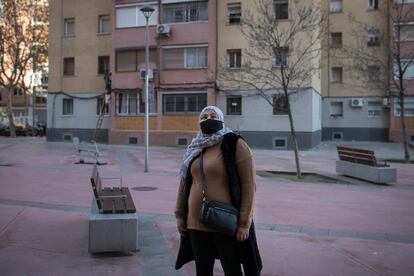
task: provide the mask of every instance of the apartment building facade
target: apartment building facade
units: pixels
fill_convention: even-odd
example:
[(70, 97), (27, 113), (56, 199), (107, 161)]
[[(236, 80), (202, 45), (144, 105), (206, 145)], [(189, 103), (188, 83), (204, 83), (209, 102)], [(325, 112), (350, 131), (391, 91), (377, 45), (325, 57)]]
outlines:
[(353, 140), (368, 141), (387, 141), (388, 137), (390, 109), (388, 98), (388, 58), (386, 40), (388, 35), (387, 20), (388, 1), (374, 0), (329, 0), (324, 2), (329, 26), (326, 43), (325, 52), (323, 56), (322, 87), (322, 140), (342, 140), (349, 141)]
[[(220, 73), (227, 70), (237, 71), (245, 63), (245, 51), (250, 47), (241, 31), (241, 20), (247, 12), (254, 13), (256, 1), (238, 0), (163, 0), (153, 1), (129, 0), (79, 1), (57, 0), (50, 3), (51, 17), (49, 94), (48, 99), (48, 140), (69, 140), (75, 136), (88, 141), (95, 128), (105, 89), (103, 74), (108, 71), (112, 72), (112, 89), (111, 102), (98, 137), (98, 141), (119, 144), (144, 144), (145, 83), (145, 18), (140, 10), (145, 4), (153, 6), (154, 11), (149, 20), (149, 114), (150, 144), (174, 146), (188, 144), (199, 129), (198, 122), (199, 111), (207, 104), (216, 104), (224, 111), (227, 125), (235, 131), (241, 133), (252, 146), (273, 149), (290, 149), (291, 145), (289, 121), (282, 102), (280, 106), (270, 104), (251, 89), (222, 89), (227, 86)], [(329, 30), (320, 46), (323, 50), (315, 60), (322, 67), (311, 75), (299, 93), (291, 94), (292, 111), (300, 148), (305, 149), (312, 148), (324, 140), (361, 140), (384, 141), (398, 132), (398, 120), (393, 119), (397, 111), (386, 93), (374, 84), (389, 76), (389, 70), (366, 64), (365, 72), (357, 71), (350, 52), (356, 49), (368, 54), (374, 53), (384, 64), (390, 63), (382, 38), (389, 37), (389, 20), (383, 13), (389, 9), (389, 2), (384, 0), (327, 0), (309, 1), (273, 0), (271, 8), (283, 28), (289, 25), (291, 14), (297, 5), (318, 4), (322, 13), (326, 12)], [(281, 87), (273, 86), (266, 91), (276, 101), (282, 93)], [(273, 60), (270, 56), (263, 66), (273, 66)], [(369, 30), (364, 30), (360, 25), (371, 26)]]
[[(390, 14), (389, 21), (389, 28), (394, 31), (390, 32), (389, 39), (390, 47), (394, 53), (400, 52), (395, 48), (398, 47), (401, 49), (401, 65), (406, 68), (403, 79), (403, 85), (405, 90), (404, 109), (404, 113), (407, 139), (409, 143), (414, 143), (414, 0), (396, 0), (390, 5), (389, 10)], [(393, 97), (390, 101), (391, 105), (390, 122), (390, 133), (389, 140), (397, 142), (402, 142), (403, 140), (401, 116), (401, 108), (397, 99)], [(395, 59), (390, 62), (390, 68), (395, 68), (398, 64)], [(396, 78), (397, 74), (390, 74), (390, 78)], [(399, 29), (399, 35), (397, 35), (397, 26)], [(391, 86), (393, 87), (393, 81), (391, 81)]]
[[(243, 67), (248, 63), (253, 62), (246, 52), (255, 50), (250, 45), (242, 31), (242, 20), (248, 13), (253, 17), (253, 21), (259, 22), (262, 16), (256, 6), (256, 1), (239, 1), (228, 0), (219, 2), (218, 13), (218, 41), (217, 50), (219, 73), (217, 77), (220, 81), (220, 89), (217, 99), (217, 105), (224, 111), (226, 124), (235, 131), (241, 134), (251, 146), (272, 149), (292, 149), (292, 144), (289, 120), (286, 107), (283, 103), (283, 88), (276, 83), (266, 88), (263, 95), (258, 91), (248, 86), (244, 87), (232, 88), (229, 80), (226, 76), (229, 71), (243, 71)], [(321, 97), (319, 71), (315, 70), (300, 90), (293, 93), (289, 96), (298, 143), (300, 149), (310, 149), (321, 142)], [(308, 1), (266, 1), (265, 5), (273, 12), (279, 28), (288, 28), (294, 20), (293, 10), (312, 4)], [(258, 67), (265, 67), (275, 71), (279, 70), (274, 57), (269, 56), (267, 61), (256, 65)], [(298, 47), (300, 42), (309, 41), (309, 39), (303, 35), (293, 40), (291, 45), (285, 45), (291, 54)], [(286, 57), (286, 68), (294, 63), (293, 58)], [(317, 63), (319, 58), (310, 61)], [(281, 101), (280, 105), (275, 101)]]
[[(111, 58), (112, 46), (111, 42), (112, 0), (90, 0), (86, 1), (78, 0), (73, 1), (63, 0), (50, 1), (49, 69), (50, 68), (47, 103), (47, 141), (72, 141), (72, 137), (78, 137), (82, 140), (89, 141), (93, 138), (93, 134), (96, 126), (99, 112), (104, 101), (105, 89), (104, 74), (109, 71), (109, 65)], [(101, 129), (97, 133), (96, 141), (107, 142), (110, 123), (109, 111), (105, 111), (109, 114), (104, 117)]]
[(216, 92), (215, 88), (216, 72), (216, 0), (185, 1), (181, 0), (146, 1), (116, 0), (113, 4), (112, 12), (114, 20), (112, 44), (112, 53), (115, 60), (112, 64), (113, 82), (112, 124), (109, 133), (109, 143), (130, 144), (144, 144), (145, 85), (144, 81), (145, 71), (145, 18), (140, 10), (144, 4), (151, 5), (154, 11), (149, 20), (149, 53), (150, 83), (148, 100), (149, 104), (149, 136), (150, 144), (174, 146), (179, 145), (187, 145), (199, 130), (198, 121), (198, 115), (204, 106), (216, 103)]

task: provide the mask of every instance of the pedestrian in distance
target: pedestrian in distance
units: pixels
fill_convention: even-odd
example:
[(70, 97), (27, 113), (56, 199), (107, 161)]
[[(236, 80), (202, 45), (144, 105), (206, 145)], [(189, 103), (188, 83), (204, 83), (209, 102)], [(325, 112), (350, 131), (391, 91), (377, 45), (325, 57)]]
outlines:
[[(175, 211), (177, 226), (180, 235), (180, 245), (175, 268), (179, 269), (185, 264), (194, 260), (198, 276), (212, 276), (215, 259), (219, 259), (226, 276), (234, 276), (243, 275), (241, 266), (245, 276), (259, 276), (262, 268), (262, 263), (257, 244), (253, 218), (253, 210), (256, 188), (255, 167), (253, 155), (247, 143), (238, 135), (225, 126), (223, 112), (216, 106), (207, 106), (201, 112), (199, 118), (200, 130), (187, 148), (180, 171), (180, 182)], [(236, 211), (229, 217), (222, 213), (228, 209)], [(234, 223), (232, 230), (224, 229), (221, 224), (231, 227)], [(219, 222), (220, 226), (211, 226), (210, 219), (214, 223)], [(215, 203), (209, 207), (207, 203)]]

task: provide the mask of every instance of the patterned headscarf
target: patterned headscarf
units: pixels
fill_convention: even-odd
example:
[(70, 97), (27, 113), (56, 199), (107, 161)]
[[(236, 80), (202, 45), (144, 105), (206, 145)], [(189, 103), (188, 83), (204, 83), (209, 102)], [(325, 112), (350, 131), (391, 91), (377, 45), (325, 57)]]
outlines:
[(222, 111), (218, 107), (214, 106), (207, 106), (200, 112), (200, 117), (210, 110), (214, 111), (217, 115), (217, 120), (223, 122), (223, 128), (215, 133), (210, 135), (206, 135), (199, 131), (196, 136), (188, 147), (183, 159), (183, 162), (180, 171), (180, 176), (186, 177), (187, 171), (189, 169), (189, 165), (192, 159), (196, 156), (205, 148), (210, 147), (217, 144), (222, 141), (224, 135), (232, 131), (224, 125), (224, 116)]

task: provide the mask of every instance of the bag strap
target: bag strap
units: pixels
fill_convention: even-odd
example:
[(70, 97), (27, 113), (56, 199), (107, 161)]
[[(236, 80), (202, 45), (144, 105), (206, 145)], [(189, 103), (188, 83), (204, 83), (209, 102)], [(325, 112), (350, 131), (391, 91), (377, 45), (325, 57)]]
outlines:
[(200, 167), (201, 185), (203, 198), (203, 202), (207, 200), (207, 195), (205, 191), (205, 186), (204, 181), (205, 183), (205, 178), (203, 166), (203, 151), (202, 149), (200, 156)]

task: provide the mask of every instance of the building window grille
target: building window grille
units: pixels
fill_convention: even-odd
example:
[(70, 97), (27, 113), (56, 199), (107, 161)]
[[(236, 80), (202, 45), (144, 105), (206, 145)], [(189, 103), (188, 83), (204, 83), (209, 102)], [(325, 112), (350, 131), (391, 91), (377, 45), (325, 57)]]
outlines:
[(289, 14), (288, 9), (288, 0), (274, 0), (274, 18), (277, 20), (284, 19), (288, 19), (289, 16), (287, 15)]
[(330, 117), (336, 118), (339, 117), (343, 117), (343, 102), (331, 102), (330, 105)]
[(68, 76), (73, 76), (75, 73), (75, 60), (72, 56), (72, 58), (64, 58), (63, 71), (63, 75)]
[(373, 31), (368, 31), (368, 37), (367, 46), (379, 46), (380, 44), (380, 39), (379, 32), (376, 30), (371, 30)]
[(343, 7), (342, 4), (342, 0), (330, 0), (330, 12), (333, 13), (338, 13), (342, 12)]
[[(109, 115), (109, 105), (105, 103), (105, 98), (104, 96), (97, 99), (97, 111), (96, 109), (97, 113), (95, 114), (100, 115), (101, 111), (103, 111), (103, 114), (107, 115), (108, 113)], [(102, 110), (103, 105), (104, 107)]]
[(228, 96), (226, 100), (227, 100), (227, 115), (241, 115), (242, 113), (242, 97), (240, 96)]
[(207, 95), (204, 93), (200, 94), (167, 94), (163, 95), (163, 114), (174, 113), (198, 113), (206, 106), (207, 102)]
[(163, 56), (162, 58), (163, 62), (163, 69), (186, 69), (207, 68), (208, 58), (208, 47), (201, 46), (199, 47), (172, 48), (163, 48)]
[(73, 106), (74, 104), (73, 99), (65, 98), (62, 103), (62, 114), (65, 115), (69, 115), (73, 114)]
[(110, 20), (110, 16), (108, 15), (100, 15), (98, 18), (98, 33), (101, 34), (106, 34), (111, 32)]
[(176, 23), (187, 22), (208, 21), (208, 1), (195, 1), (193, 2), (166, 4), (163, 5), (163, 23)]
[(139, 113), (140, 112), (139, 97), (138, 93), (136, 92), (121, 92), (116, 94), (116, 111), (117, 115), (135, 115)]
[(230, 3), (227, 5), (228, 17), (228, 23), (231, 24), (239, 24), (241, 21), (241, 3)]
[(273, 58), (272, 56), (272, 67), (275, 68), (286, 67), (288, 66), (289, 58), (289, 48), (287, 47), (282, 47), (278, 49), (277, 48), (277, 52)]
[(378, 0), (368, 0), (368, 10), (377, 10), (378, 8)]
[(367, 70), (368, 74), (368, 80), (371, 81), (378, 81), (380, 78), (380, 67), (378, 66), (368, 66)]
[(241, 49), (230, 49), (232, 50), (227, 50), (227, 68), (232, 69), (240, 69), (241, 67), (241, 60), (242, 56)]
[(74, 36), (75, 34), (75, 18), (65, 18), (64, 21), (64, 36)]
[(343, 68), (341, 67), (332, 67), (331, 70), (330, 81), (332, 82), (336, 82), (341, 83), (343, 79)]
[(105, 73), (109, 72), (109, 56), (99, 56), (98, 59), (98, 74), (107, 74)]
[(273, 96), (273, 115), (287, 115), (288, 113), (288, 102), (286, 96), (282, 95), (277, 95)]
[(342, 47), (342, 33), (340, 32), (332, 32), (330, 38), (330, 46), (333, 48), (338, 48)]

